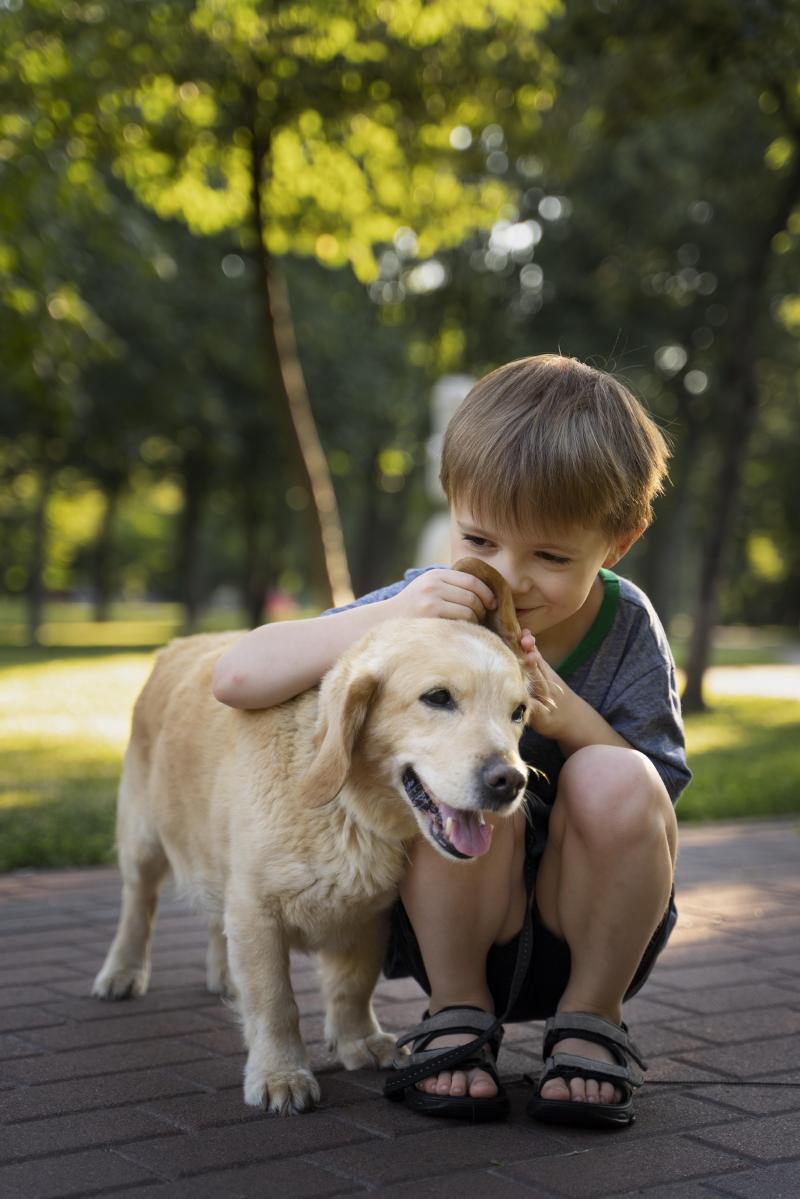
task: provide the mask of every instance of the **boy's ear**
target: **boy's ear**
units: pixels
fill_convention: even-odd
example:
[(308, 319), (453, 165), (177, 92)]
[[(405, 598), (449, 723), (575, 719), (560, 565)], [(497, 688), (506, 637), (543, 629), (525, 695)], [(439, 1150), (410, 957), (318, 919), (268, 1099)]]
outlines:
[(643, 523), (630, 532), (618, 538), (612, 547), (603, 563), (603, 567), (611, 569), (616, 563), (620, 561), (636, 541), (640, 538), (645, 531), (647, 526)]
[(487, 610), (484, 624), (505, 642), (518, 659), (522, 660), (524, 656), (519, 643), (521, 631), (514, 604), (511, 590), (503, 576), (485, 561), (472, 557), (465, 557), (454, 563), (452, 569), (472, 574), (490, 587), (497, 601), (497, 608)]

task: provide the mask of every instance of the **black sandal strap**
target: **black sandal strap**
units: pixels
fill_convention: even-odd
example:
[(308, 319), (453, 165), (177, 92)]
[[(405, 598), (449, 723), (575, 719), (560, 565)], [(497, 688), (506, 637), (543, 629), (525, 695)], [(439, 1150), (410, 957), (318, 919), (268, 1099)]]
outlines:
[(533, 941), (533, 925), (531, 909), (538, 863), (546, 843), (550, 807), (532, 791), (526, 797), (530, 834), (533, 840), (532, 852), (525, 857), (525, 879), (527, 898), (526, 915), (520, 935), (517, 957), (505, 1011), (473, 1041), (445, 1052), (437, 1058), (435, 1067), (424, 1063), (395, 1070), (384, 1080), (384, 1096), (392, 1097), (432, 1074), (451, 1069), (465, 1061), (500, 1032), (520, 993), (531, 960)]
[(629, 1036), (627, 1027), (624, 1023), (620, 1026), (594, 1013), (565, 1011), (557, 1013), (546, 1021), (543, 1048), (543, 1058), (549, 1057), (555, 1044), (569, 1036), (593, 1042), (605, 1047), (619, 1060), (620, 1051), (628, 1057), (633, 1058), (643, 1070), (647, 1071), (648, 1065), (639, 1049)]

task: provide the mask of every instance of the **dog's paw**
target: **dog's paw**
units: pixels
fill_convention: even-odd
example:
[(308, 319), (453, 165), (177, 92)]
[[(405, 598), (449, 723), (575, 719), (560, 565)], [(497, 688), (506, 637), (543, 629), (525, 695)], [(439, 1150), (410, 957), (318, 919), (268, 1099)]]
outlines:
[(92, 989), (92, 996), (104, 1000), (122, 1000), (141, 997), (146, 993), (149, 983), (149, 969), (145, 967), (139, 969), (128, 967), (116, 969), (112, 968), (108, 969), (102, 969), (95, 979)]
[(318, 1104), (321, 1094), (319, 1084), (310, 1070), (304, 1069), (264, 1071), (250, 1068), (249, 1062), (245, 1072), (244, 1093), (245, 1102), (251, 1106), (263, 1107), (269, 1112), (283, 1116), (297, 1115), (311, 1110)]
[(362, 1068), (381, 1068), (390, 1066), (395, 1058), (396, 1052), (395, 1038), (389, 1034), (377, 1032), (366, 1037), (350, 1041), (339, 1040), (335, 1047), (335, 1052), (346, 1069), (351, 1070)]
[(237, 989), (232, 979), (228, 970), (225, 969), (219, 972), (215, 972), (211, 970), (207, 970), (207, 981), (206, 986), (209, 993), (218, 995), (227, 1000), (234, 1002), (238, 1000), (239, 996)]

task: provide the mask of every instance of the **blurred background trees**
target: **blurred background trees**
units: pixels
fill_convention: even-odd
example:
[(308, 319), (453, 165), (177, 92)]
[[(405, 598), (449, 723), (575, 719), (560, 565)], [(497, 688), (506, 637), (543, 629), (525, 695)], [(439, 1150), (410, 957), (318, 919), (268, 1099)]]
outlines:
[(430, 388), (444, 372), (478, 375), (510, 358), (559, 348), (621, 374), (656, 416), (674, 443), (672, 485), (625, 569), (646, 587), (667, 623), (694, 620), (687, 700), (697, 706), (714, 621), (796, 627), (800, 590), (799, 505), (800, 238), (800, 5), (797, 1), (642, 7), (629, 0), (572, 0), (561, 10), (547, 0), (360, 0), (274, 6), (262, 0), (172, 0), (116, 6), (97, 0), (2, 0), (0, 6), (0, 362), (0, 596), (26, 605), (28, 638), (35, 641), (47, 597), (90, 597), (101, 620), (122, 597), (179, 600), (190, 630), (210, 604), (226, 598), (238, 609), (231, 620), (262, 621), (269, 592), (317, 606), (393, 579), (409, 565), (431, 504), (423, 486)]

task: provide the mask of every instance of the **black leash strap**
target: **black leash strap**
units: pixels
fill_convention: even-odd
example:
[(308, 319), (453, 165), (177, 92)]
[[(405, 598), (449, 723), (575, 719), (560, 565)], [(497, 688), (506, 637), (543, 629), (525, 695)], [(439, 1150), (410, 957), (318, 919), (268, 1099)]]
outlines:
[(435, 1060), (394, 1070), (385, 1081), (383, 1093), (385, 1097), (392, 1097), (425, 1078), (452, 1068), (470, 1058), (494, 1037), (508, 1018), (520, 993), (531, 961), (533, 945), (533, 930), (532, 907), (534, 886), (538, 861), (544, 848), (549, 811), (543, 802), (531, 795), (527, 796), (529, 824), (525, 837), (530, 833), (535, 839), (532, 853), (526, 856), (526, 889), (528, 900), (525, 920), (519, 938), (518, 952), (505, 1011), (479, 1036), (471, 1041), (436, 1056)]

